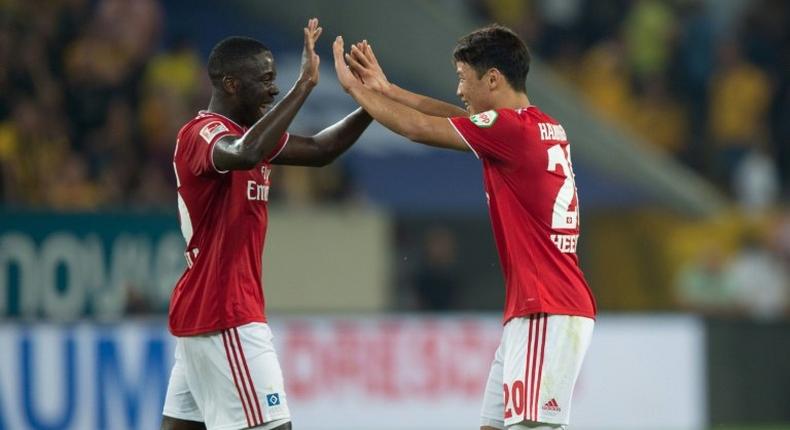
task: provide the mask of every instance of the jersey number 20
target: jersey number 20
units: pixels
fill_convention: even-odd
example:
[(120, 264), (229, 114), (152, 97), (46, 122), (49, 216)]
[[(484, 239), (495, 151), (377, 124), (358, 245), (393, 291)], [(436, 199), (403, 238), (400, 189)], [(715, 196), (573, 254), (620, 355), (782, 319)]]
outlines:
[(570, 162), (570, 155), (565, 152), (561, 145), (557, 144), (548, 149), (548, 171), (555, 172), (557, 165), (561, 166), (565, 179), (555, 199), (553, 207), (552, 224), (552, 229), (576, 229), (578, 221), (578, 204), (571, 211), (571, 206), (574, 202), (576, 193), (576, 188), (573, 173)]

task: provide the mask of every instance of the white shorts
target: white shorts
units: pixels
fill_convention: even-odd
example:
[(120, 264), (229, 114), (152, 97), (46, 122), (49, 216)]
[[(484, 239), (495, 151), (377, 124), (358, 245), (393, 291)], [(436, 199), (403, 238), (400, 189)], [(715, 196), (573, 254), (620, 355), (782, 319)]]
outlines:
[(505, 325), (501, 342), (495, 354), (485, 390), (481, 414), (481, 425), (502, 428), (524, 422), (563, 425), (568, 425), (574, 386), (593, 332), (594, 320), (586, 317), (559, 315), (535, 314), (528, 317), (513, 318)]
[(272, 421), (290, 418), (281, 369), (272, 342), (272, 336), (269, 326), (264, 323), (252, 323), (208, 335), (177, 338), (174, 364), (169, 381), (163, 412), (165, 416), (186, 420), (204, 422), (208, 430), (235, 430), (258, 426)]

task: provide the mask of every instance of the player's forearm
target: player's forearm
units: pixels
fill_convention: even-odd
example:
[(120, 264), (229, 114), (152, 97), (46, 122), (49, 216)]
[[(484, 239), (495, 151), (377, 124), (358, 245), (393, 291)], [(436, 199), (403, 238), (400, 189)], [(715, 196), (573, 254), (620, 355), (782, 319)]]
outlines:
[(467, 116), (468, 114), (464, 109), (446, 102), (406, 90), (394, 84), (390, 83), (384, 92), (385, 95), (393, 100), (415, 109), (424, 114), (433, 116), (446, 117)]
[(413, 141), (423, 141), (430, 135), (430, 125), (425, 119), (425, 115), (414, 108), (358, 85), (350, 90), (351, 96), (377, 121), (390, 130)]
[(323, 155), (322, 164), (327, 164), (339, 156), (353, 145), (372, 121), (372, 117), (363, 109), (359, 108), (341, 120), (314, 136), (314, 140), (321, 147)]
[(290, 125), (292, 121), (314, 87), (312, 83), (305, 81), (297, 81), (287, 95), (252, 126), (239, 141), (239, 149), (240, 155), (254, 166), (265, 157), (273, 152), (281, 137)]

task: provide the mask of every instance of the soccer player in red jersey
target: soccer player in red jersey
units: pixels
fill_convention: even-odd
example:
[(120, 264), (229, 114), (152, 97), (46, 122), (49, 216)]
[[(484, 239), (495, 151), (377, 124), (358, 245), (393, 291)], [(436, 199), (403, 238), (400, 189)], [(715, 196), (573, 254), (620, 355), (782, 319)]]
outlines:
[(171, 373), (163, 412), (162, 429), (183, 430), (290, 429), (291, 425), (281, 371), (265, 316), (262, 286), (262, 253), (267, 226), (267, 204), (272, 164), (321, 166), (329, 163), (353, 144), (373, 119), (360, 108), (334, 125), (311, 137), (291, 135), (285, 131), (319, 79), (319, 58), (313, 47), (323, 29), (312, 18), (304, 30), (304, 47), (300, 74), (292, 89), (279, 103), (268, 109), (279, 91), (274, 83), (276, 71), (272, 52), (259, 42), (245, 37), (232, 37), (219, 42), (213, 49), (208, 62), (208, 71), (213, 87), (210, 105), (180, 129), (174, 155), (180, 225), (186, 242), (187, 268), (175, 286), (170, 303), (169, 329), (177, 337), (174, 367)]
[(459, 81), (457, 91), (467, 110), (402, 89), (388, 82), (367, 42), (353, 45), (349, 54), (344, 53), (343, 39), (338, 36), (333, 47), (336, 71), (342, 86), (372, 117), (391, 130), (416, 142), (438, 147), (473, 152), (482, 162), (491, 221), (506, 285), (503, 335), (491, 367), (481, 410), (481, 429), (557, 429), (567, 427), (573, 389), (592, 334), (596, 311), (594, 299), (579, 266), (575, 250), (579, 235), (578, 199), (571, 162), (569, 142), (562, 125), (529, 102), (525, 85), (530, 59), (527, 48), (517, 35), (505, 27), (493, 25), (472, 32), (460, 39), (453, 54)]

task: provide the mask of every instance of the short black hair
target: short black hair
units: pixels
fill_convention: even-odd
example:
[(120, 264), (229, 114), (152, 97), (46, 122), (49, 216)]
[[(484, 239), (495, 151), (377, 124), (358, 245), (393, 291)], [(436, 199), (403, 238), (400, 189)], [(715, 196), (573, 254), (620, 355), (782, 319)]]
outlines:
[(497, 24), (492, 24), (485, 27), (475, 30), (459, 39), (453, 53), (453, 57), (456, 62), (462, 62), (470, 65), (477, 73), (479, 78), (491, 68), (496, 68), (501, 72), (514, 90), (526, 93), (526, 78), (529, 71), (531, 58), (528, 48), (518, 35), (507, 27)]
[(250, 37), (238, 36), (233, 36), (222, 40), (214, 46), (209, 56), (207, 68), (209, 77), (215, 87), (220, 88), (223, 77), (228, 75), (232, 75), (240, 72), (248, 59), (263, 52), (271, 53), (268, 47), (259, 41)]

